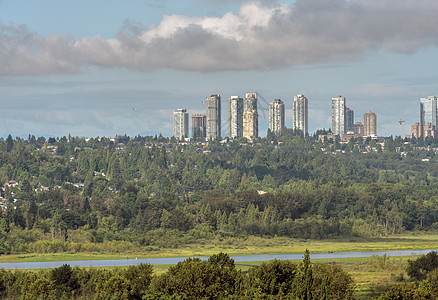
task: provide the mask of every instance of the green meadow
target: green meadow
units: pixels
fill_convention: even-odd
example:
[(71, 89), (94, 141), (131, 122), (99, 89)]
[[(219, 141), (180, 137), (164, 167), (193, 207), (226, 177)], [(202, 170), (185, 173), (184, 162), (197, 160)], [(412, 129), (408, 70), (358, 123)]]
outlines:
[(217, 239), (211, 241), (205, 244), (191, 244), (182, 246), (178, 248), (167, 248), (142, 251), (142, 248), (132, 249), (123, 253), (94, 253), (90, 252), (70, 253), (65, 252), (59, 253), (33, 253), (27, 254), (5, 255), (0, 255), (0, 263), (15, 262), (62, 261), (93, 260), (125, 259), (146, 258), (173, 257), (208, 256), (220, 252), (224, 252), (230, 255), (284, 254), (303, 253), (307, 248), (312, 253), (347, 252), (393, 250), (407, 250), (438, 249), (438, 234), (414, 233), (378, 238), (358, 238), (315, 240), (310, 240), (286, 238), (264, 238), (258, 237)]

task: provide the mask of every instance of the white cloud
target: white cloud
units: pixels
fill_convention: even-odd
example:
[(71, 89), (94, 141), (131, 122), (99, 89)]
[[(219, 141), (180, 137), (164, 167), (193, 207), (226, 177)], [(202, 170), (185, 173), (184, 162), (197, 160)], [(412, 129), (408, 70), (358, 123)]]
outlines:
[(119, 67), (137, 70), (147, 70), (161, 68), (202, 71), (266, 69), (273, 69), (296, 65), (343, 61), (355, 59), (377, 49), (409, 54), (425, 47), (438, 45), (438, 2), (433, 0), (400, 0), (395, 4), (393, 0), (298, 0), (293, 4), (271, 1), (247, 1), (242, 3), (238, 15), (230, 12), (220, 17), (193, 17), (182, 15), (165, 15), (160, 22), (149, 27), (128, 24), (129, 31), (120, 31), (115, 39), (105, 39), (98, 36), (75, 39), (58, 35), (41, 36), (24, 26), (19, 26), (0, 24), (0, 76), (9, 76), (60, 73), (76, 73), (88, 65), (96, 65), (104, 67)]

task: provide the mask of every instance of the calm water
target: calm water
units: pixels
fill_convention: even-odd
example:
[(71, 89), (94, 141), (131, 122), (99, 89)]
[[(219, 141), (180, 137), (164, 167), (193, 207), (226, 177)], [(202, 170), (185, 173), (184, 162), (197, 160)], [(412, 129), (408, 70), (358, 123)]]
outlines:
[[(0, 268), (9, 269), (29, 269), (52, 268), (60, 267), (64, 264), (68, 264), (73, 267), (75, 266), (82, 267), (98, 267), (121, 266), (137, 265), (141, 263), (145, 263), (154, 265), (171, 264), (175, 264), (187, 258), (185, 257), (181, 257), (177, 258), (160, 258), (138, 259), (103, 260), (71, 261), (41, 262), (6, 263), (0, 263)], [(384, 251), (362, 252), (348, 252), (320, 253), (310, 254), (311, 259), (328, 259), (351, 258), (370, 257), (374, 255), (381, 256), (385, 254), (391, 256), (400, 256), (419, 255), (426, 254), (431, 251), (438, 251), (436, 250), (408, 250), (404, 251)], [(241, 263), (255, 261), (267, 261), (275, 259), (286, 260), (300, 260), (303, 258), (303, 254), (272, 254), (268, 255), (248, 255), (232, 256), (236, 263)], [(207, 260), (209, 257), (198, 257), (203, 260)]]

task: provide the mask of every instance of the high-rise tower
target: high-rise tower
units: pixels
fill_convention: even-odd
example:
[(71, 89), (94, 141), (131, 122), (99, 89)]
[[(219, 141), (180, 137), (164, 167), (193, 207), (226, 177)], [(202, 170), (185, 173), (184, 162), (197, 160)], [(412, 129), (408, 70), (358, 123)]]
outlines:
[(437, 97), (435, 96), (430, 96), (426, 98), (420, 98), (420, 125), (425, 125), (428, 123), (430, 123), (436, 127), (434, 128), (438, 128), (437, 107)]
[(206, 132), (206, 136), (207, 140), (210, 139), (214, 139), (221, 136), (221, 95), (212, 95), (206, 99), (207, 109), (206, 113), (207, 113), (206, 117), (207, 125)]
[(353, 131), (353, 127), (355, 122), (354, 121), (354, 111), (351, 109), (347, 107), (346, 110), (346, 131)]
[(206, 116), (204, 115), (192, 115), (192, 139), (196, 141), (200, 141), (205, 140), (206, 134)]
[(303, 95), (298, 94), (300, 95), (298, 95), (294, 97), (293, 106), (293, 130), (303, 132), (304, 136), (308, 134), (308, 99)]
[(174, 118), (174, 137), (180, 140), (182, 140), (185, 138), (189, 137), (189, 125), (188, 114), (186, 110), (187, 109), (176, 109), (173, 114)]
[(285, 107), (283, 102), (279, 99), (275, 99), (274, 101), (269, 104), (269, 128), (271, 132), (276, 134), (278, 135), (282, 133), (284, 127), (285, 121)]
[(244, 108), (243, 98), (237, 96), (233, 96), (228, 100), (228, 104), (229, 128), (229, 137), (232, 138), (238, 138), (243, 136), (243, 106)]
[(258, 138), (258, 124), (257, 101), (257, 93), (247, 93), (244, 101), (243, 124), (243, 137), (249, 139)]
[(345, 98), (341, 96), (337, 96), (337, 97), (332, 98), (332, 130), (333, 134), (337, 135), (341, 135), (345, 133), (346, 129), (346, 117), (345, 113), (346, 107), (346, 100)]
[(364, 125), (364, 136), (376, 136), (377, 134), (377, 119), (376, 114), (371, 111), (369, 111), (363, 115), (364, 122), (363, 127)]

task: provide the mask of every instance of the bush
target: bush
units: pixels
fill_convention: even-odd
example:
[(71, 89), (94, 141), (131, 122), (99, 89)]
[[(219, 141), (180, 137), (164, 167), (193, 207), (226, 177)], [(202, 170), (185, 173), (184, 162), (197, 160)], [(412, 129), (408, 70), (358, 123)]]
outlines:
[(432, 251), (424, 255), (421, 256), (415, 260), (408, 260), (407, 273), (411, 278), (418, 280), (423, 280), (427, 278), (427, 274), (438, 267), (438, 254), (436, 251)]

